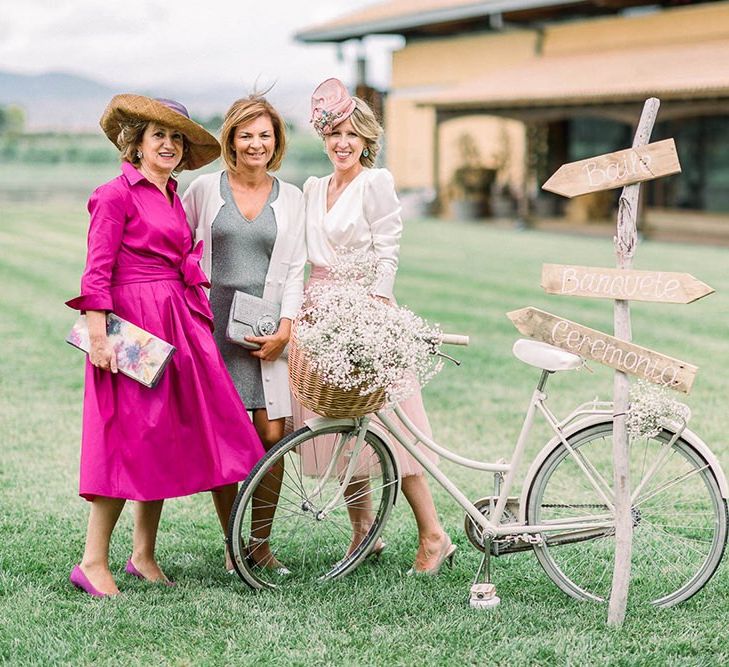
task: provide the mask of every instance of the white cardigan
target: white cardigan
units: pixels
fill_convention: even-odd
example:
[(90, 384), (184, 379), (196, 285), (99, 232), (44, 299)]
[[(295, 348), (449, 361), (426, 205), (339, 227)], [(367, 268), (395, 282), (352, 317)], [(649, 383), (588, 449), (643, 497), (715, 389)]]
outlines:
[[(278, 179), (279, 185), (279, 195), (271, 204), (276, 218), (277, 232), (264, 285), (263, 298), (281, 305), (280, 317), (294, 319), (301, 305), (303, 298), (304, 267), (306, 262), (304, 203), (302, 192), (295, 186)], [(221, 170), (210, 174), (201, 175), (192, 182), (183, 195), (182, 202), (196, 241), (203, 240), (204, 249), (201, 265), (209, 279), (212, 274), (212, 224), (221, 208), (225, 203), (220, 193)], [(287, 359), (285, 354), (273, 362), (261, 361), (264, 394), (269, 420), (290, 416), (292, 411), (288, 379)]]

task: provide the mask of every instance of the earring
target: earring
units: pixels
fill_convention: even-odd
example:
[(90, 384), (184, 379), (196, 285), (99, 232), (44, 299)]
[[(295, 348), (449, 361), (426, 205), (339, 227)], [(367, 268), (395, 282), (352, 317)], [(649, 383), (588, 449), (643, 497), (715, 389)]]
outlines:
[(362, 153), (362, 156), (366, 158), (370, 156), (369, 155), (370, 153), (368, 148), (365, 148)]
[(137, 150), (136, 153), (136, 157), (139, 159), (143, 158), (142, 157), (142, 152), (139, 150)]

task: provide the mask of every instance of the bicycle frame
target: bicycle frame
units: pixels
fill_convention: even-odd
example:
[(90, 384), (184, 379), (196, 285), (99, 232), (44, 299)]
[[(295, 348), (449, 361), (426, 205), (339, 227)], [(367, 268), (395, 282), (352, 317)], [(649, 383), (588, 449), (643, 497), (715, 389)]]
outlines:
[[(347, 469), (339, 478), (339, 493), (319, 512), (324, 516), (335, 506), (341, 502), (345, 489), (353, 477), (355, 461), (364, 443), (364, 435), (369, 430), (382, 438), (389, 435), (395, 438), (446, 491), (462, 508), (488, 539), (510, 536), (519, 536), (556, 531), (574, 531), (610, 529), (613, 525), (614, 504), (610, 483), (577, 451), (570, 445), (568, 438), (576, 431), (612, 418), (612, 402), (594, 400), (581, 404), (562, 420), (558, 419), (546, 405), (547, 396), (544, 391), (550, 371), (543, 371), (540, 380), (532, 395), (510, 462), (484, 462), (461, 456), (443, 447), (420, 430), (397, 404), (392, 411), (379, 411), (375, 413), (380, 425), (369, 415), (351, 420), (339, 420), (355, 425), (356, 440)], [(500, 523), (519, 468), (522, 463), (527, 442), (537, 413), (541, 414), (555, 436), (545, 447), (542, 454), (547, 454), (559, 441), (563, 444), (607, 508), (607, 513), (581, 517), (580, 521), (557, 520), (541, 524), (527, 524), (524, 503), (520, 503), (521, 509), (518, 522)], [(419, 443), (440, 456), (462, 467), (493, 473), (502, 478), (495, 506), (487, 519), (440, 468), (424, 456), (416, 447)], [(729, 495), (729, 486), (717, 459), (702, 440), (687, 428), (685, 423), (673, 433), (664, 451), (668, 452), (675, 441), (680, 437), (688, 440), (700, 452), (715, 475), (724, 498)], [(634, 500), (662, 462), (659, 456), (632, 495)], [(529, 481), (543, 459), (540, 454), (524, 477), (524, 481)], [(340, 442), (333, 456), (334, 460), (351, 439)], [(333, 472), (333, 464), (325, 473), (320, 483), (322, 487)], [(325, 418), (315, 418), (306, 424), (332, 421)], [(392, 418), (393, 411), (407, 433)]]
[[(540, 533), (552, 531), (603, 529), (611, 527), (613, 504), (609, 485), (592, 466), (573, 450), (563, 435), (563, 428), (580, 417), (612, 417), (612, 403), (593, 401), (579, 406), (565, 418), (560, 421), (545, 404), (547, 396), (544, 391), (549, 372), (543, 371), (537, 387), (533, 392), (518, 438), (509, 463), (482, 462), (460, 456), (441, 446), (417, 428), (399, 406), (395, 406), (394, 411), (400, 421), (415, 439), (409, 440), (386, 411), (380, 411), (375, 414), (390, 433), (438, 482), (456, 501), (483, 532), (486, 537), (491, 539), (503, 536)], [(537, 412), (541, 413), (550, 428), (563, 443), (609, 510), (609, 514), (596, 515), (580, 521), (562, 521), (545, 524), (527, 524), (523, 521), (500, 524), (509, 494), (513, 487), (518, 469), (521, 464), (528, 439)], [(434, 464), (422, 455), (416, 447), (419, 443), (448, 460), (461, 466), (505, 476), (491, 518), (487, 519), (447, 476)]]
[[(305, 577), (325, 581), (345, 576), (372, 554), (382, 552), (378, 544), (401, 485), (397, 455), (413, 457), (445, 490), (466, 514), (465, 529), (467, 540), (483, 555), (470, 596), (480, 602), (496, 599), (490, 579), (490, 557), (531, 550), (551, 580), (564, 592), (578, 599), (604, 601), (609, 590), (610, 548), (615, 532), (615, 505), (610, 461), (614, 406), (596, 399), (578, 406), (562, 419), (549, 411), (545, 386), (551, 373), (578, 368), (580, 359), (522, 343), (514, 351), (518, 359), (544, 370), (528, 403), (510, 460), (485, 461), (456, 454), (435, 441), (426, 426), (425, 433), (400, 406), (355, 418), (331, 419), (319, 416), (306, 420), (306, 427), (291, 434), (264, 457), (241, 488), (233, 508), (227, 537), (239, 575), (254, 588), (278, 588), (285, 583), (275, 568), (253, 560), (250, 546), (255, 525), (269, 526), (271, 557)], [(723, 556), (729, 529), (728, 486), (719, 463), (704, 442), (683, 425), (667, 420), (658, 431), (630, 441), (631, 511), (640, 555), (642, 589), (656, 606), (672, 606), (696, 594), (713, 575)], [(431, 459), (430, 451), (461, 467), (492, 474), (494, 491), (472, 501)], [(289, 461), (274, 507), (281, 506), (274, 530), (271, 515), (256, 517), (256, 490), (283, 461)], [(527, 445), (538, 413), (546, 422), (553, 436), (526, 465)], [(368, 531), (354, 548), (346, 524), (352, 522), (354, 539), (360, 526)], [(365, 513), (371, 522), (356, 524), (358, 509)], [(490, 479), (480, 477), (480, 488), (490, 487)], [(484, 571), (487, 584), (478, 583)]]
[[(591, 465), (572, 449), (563, 434), (564, 427), (579, 418), (612, 417), (612, 403), (595, 401), (582, 404), (561, 421), (548, 409), (545, 403), (547, 397), (543, 390), (549, 375), (549, 371), (543, 371), (537, 387), (533, 392), (520, 433), (509, 463), (479, 461), (461, 456), (443, 447), (418, 429), (397, 404), (394, 408), (394, 413), (414, 439), (409, 439), (393, 420), (390, 411), (379, 411), (375, 414), (390, 436), (395, 438), (454, 499), (489, 539), (510, 535), (532, 534), (558, 530), (590, 530), (611, 528), (613, 504), (609, 485)], [(562, 441), (596, 491), (610, 510), (609, 514), (596, 515), (579, 521), (558, 521), (536, 525), (528, 525), (524, 520), (505, 524), (500, 523), (518, 469), (522, 461), (528, 438), (537, 412), (541, 413), (556, 436)], [(505, 476), (496, 505), (490, 519), (486, 518), (449, 478), (416, 448), (419, 443), (448, 460), (460, 466)], [(357, 440), (350, 460), (354, 462), (364, 441), (364, 434), (368, 429), (377, 432), (376, 423), (372, 421), (372, 414), (352, 421), (357, 427)], [(351, 462), (339, 480), (340, 492), (319, 512), (324, 516), (341, 501), (345, 489), (352, 478), (353, 470)], [(319, 484), (324, 485), (333, 471), (328, 468)], [(341, 442), (335, 454), (333, 460), (347, 443)]]

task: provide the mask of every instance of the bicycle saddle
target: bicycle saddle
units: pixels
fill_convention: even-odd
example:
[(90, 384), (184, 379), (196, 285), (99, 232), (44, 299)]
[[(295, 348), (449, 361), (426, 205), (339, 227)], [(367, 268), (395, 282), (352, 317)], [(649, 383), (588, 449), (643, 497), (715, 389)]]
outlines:
[(543, 342), (525, 339), (518, 339), (513, 346), (513, 354), (521, 361), (532, 366), (551, 372), (575, 369), (583, 365), (582, 357)]

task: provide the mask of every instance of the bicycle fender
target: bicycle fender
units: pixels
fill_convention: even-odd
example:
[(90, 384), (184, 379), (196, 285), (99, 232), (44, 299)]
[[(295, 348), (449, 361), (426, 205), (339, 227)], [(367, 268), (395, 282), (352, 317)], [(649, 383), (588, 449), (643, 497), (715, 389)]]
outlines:
[[(401, 487), (401, 480), (398, 457), (396, 452), (391, 446), (391, 439), (386, 429), (380, 424), (374, 420), (369, 423), (367, 430), (373, 433), (387, 445), (391, 452), (397, 481), (394, 498), (395, 505), (400, 495)], [(355, 426), (355, 420), (351, 418), (341, 418), (337, 419), (319, 416), (305, 420), (304, 425), (312, 431), (325, 426)]]
[[(723, 499), (729, 498), (729, 484), (716, 455), (712, 452), (703, 440), (687, 427), (680, 437), (694, 447), (701, 456), (705, 459), (716, 479)], [(519, 506), (519, 518), (521, 522), (526, 522), (527, 497), (536, 473), (553, 450), (561, 444), (561, 439), (555, 435), (543, 448), (535, 458), (530, 466), (524, 479)], [(578, 421), (568, 426), (563, 432), (563, 437), (567, 439), (576, 433), (587, 428), (603, 423), (611, 423), (612, 420), (602, 415), (595, 415)]]
[(687, 427), (682, 433), (681, 438), (685, 440), (695, 448), (707, 462), (715, 477), (720, 488), (721, 496), (725, 499), (729, 498), (729, 484), (718, 459), (715, 455), (701, 438)]

